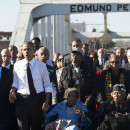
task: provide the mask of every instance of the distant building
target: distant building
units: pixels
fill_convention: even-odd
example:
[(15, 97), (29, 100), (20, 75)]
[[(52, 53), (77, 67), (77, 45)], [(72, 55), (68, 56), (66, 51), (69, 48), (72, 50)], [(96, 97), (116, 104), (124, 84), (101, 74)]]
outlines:
[(12, 32), (0, 32), (0, 51), (5, 48), (8, 48), (12, 34)]
[(85, 32), (86, 29), (84, 21), (83, 23), (71, 23), (71, 27), (74, 31), (81, 32)]

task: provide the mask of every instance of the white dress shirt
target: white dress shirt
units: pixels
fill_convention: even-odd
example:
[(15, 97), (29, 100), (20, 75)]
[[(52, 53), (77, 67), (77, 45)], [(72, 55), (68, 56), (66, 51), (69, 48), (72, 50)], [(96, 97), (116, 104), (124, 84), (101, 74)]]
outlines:
[(101, 66), (104, 67), (105, 61), (104, 59), (98, 59), (99, 61), (99, 65), (103, 65)]
[[(52, 92), (52, 86), (50, 82), (49, 75), (45, 64), (44, 63), (37, 60), (33, 58), (29, 63), (30, 63), (30, 68), (32, 75), (33, 80), (35, 89), (36, 89), (36, 92), (39, 93), (45, 91), (45, 93), (50, 92)], [(14, 77), (12, 86), (17, 88), (17, 91), (18, 93), (30, 95), (29, 86), (28, 87), (27, 71), (27, 64), (28, 62), (24, 59), (20, 61), (16, 63), (15, 62), (13, 73), (14, 73)]]

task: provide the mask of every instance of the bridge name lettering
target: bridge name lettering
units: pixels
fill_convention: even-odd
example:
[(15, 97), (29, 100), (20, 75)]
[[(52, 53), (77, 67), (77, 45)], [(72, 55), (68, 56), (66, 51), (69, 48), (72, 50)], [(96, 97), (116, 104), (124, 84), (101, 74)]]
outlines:
[(88, 12), (129, 12), (130, 10), (130, 4), (72, 4), (74, 5), (70, 5), (70, 12), (73, 13), (80, 13), (85, 12), (83, 13)]

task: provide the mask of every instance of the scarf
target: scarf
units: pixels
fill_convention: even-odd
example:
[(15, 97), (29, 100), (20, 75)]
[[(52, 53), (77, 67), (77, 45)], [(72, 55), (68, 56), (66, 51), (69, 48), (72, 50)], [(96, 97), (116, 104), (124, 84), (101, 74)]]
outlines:
[[(107, 71), (106, 76), (105, 84), (105, 88), (106, 98), (108, 99), (112, 99), (111, 94), (113, 88), (112, 87), (111, 73), (112, 72)], [(120, 84), (125, 85), (124, 77), (124, 73), (121, 73), (120, 75), (120, 79), (119, 80)]]

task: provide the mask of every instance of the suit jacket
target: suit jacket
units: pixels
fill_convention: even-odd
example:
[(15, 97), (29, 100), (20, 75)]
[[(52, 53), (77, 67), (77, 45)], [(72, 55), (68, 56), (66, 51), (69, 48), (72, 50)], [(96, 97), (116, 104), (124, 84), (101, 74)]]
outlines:
[(122, 67), (129, 72), (130, 75), (130, 63), (127, 63)]
[(10, 64), (10, 69), (13, 70), (14, 66), (15, 65)]
[(2, 67), (1, 77), (0, 84), (0, 104), (1, 102), (0, 109), (0, 115), (4, 116), (8, 116), (9, 115), (11, 111), (10, 106), (11, 108), (11, 104), (9, 102), (9, 91), (10, 91), (13, 80), (13, 72), (9, 69)]
[(56, 98), (57, 90), (57, 84), (56, 71), (52, 66), (46, 64), (48, 72), (49, 72), (49, 75), (50, 81), (52, 85), (53, 89), (52, 94), (52, 98)]
[(64, 56), (64, 66), (66, 66), (71, 63), (71, 59), (70, 61), (71, 57), (71, 54), (67, 54), (69, 55)]

